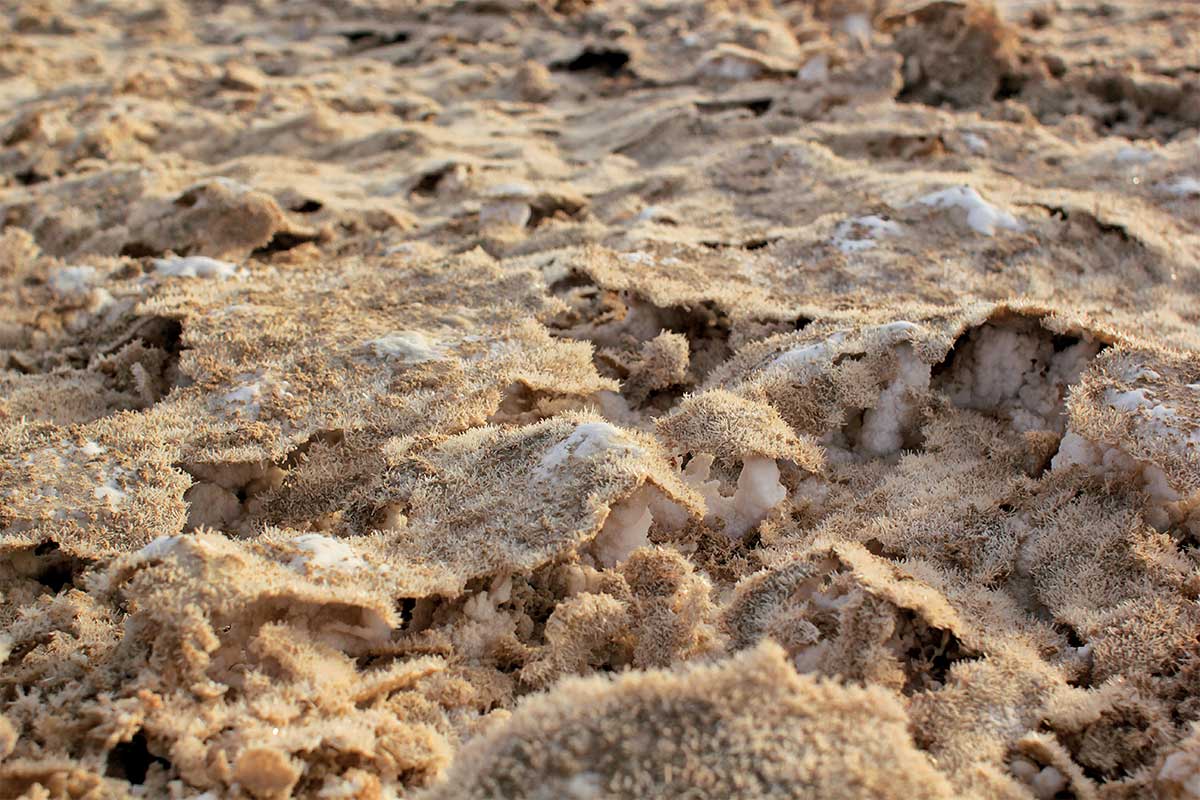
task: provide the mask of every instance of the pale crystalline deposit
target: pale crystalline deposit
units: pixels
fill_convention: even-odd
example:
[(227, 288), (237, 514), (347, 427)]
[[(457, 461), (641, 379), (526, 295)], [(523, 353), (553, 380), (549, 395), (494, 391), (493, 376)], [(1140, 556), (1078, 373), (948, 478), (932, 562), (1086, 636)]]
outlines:
[(1022, 226), (1015, 216), (987, 201), (975, 188), (968, 186), (958, 186), (937, 191), (921, 197), (918, 202), (924, 205), (940, 208), (956, 208), (965, 212), (967, 225), (977, 233), (988, 236), (994, 235), (998, 228), (1013, 230), (1020, 230)]
[(224, 280), (233, 277), (238, 271), (237, 265), (205, 256), (190, 256), (181, 258), (157, 259), (153, 263), (158, 274), (169, 277), (178, 277), (216, 279)]

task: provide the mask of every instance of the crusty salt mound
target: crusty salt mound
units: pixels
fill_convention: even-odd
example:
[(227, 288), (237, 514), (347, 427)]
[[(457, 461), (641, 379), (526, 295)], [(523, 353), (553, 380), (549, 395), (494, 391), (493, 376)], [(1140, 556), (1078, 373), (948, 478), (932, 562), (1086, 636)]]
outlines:
[(1200, 38), (1195, 3), (752, 0), (436, 0), (422, 3), (15, 0), (0, 8), (0, 798), (825, 798), (1200, 799)]

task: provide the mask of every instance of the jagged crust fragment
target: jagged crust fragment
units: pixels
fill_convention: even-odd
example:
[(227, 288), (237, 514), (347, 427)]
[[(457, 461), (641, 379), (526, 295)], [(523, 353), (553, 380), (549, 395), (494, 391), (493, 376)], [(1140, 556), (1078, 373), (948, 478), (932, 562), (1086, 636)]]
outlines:
[(686, 398), (668, 415), (657, 422), (656, 431), (670, 446), (681, 452), (710, 453), (726, 466), (738, 464), (751, 455), (790, 460), (810, 473), (820, 473), (822, 464), (822, 452), (811, 440), (798, 437), (771, 405), (751, 401), (723, 390), (716, 389)]
[(766, 644), (730, 659), (677, 672), (649, 671), (608, 680), (600, 677), (567, 681), (546, 695), (529, 699), (517, 708), (510, 719), (473, 743), (443, 784), (423, 795), (428, 798), (562, 795), (682, 797), (702, 786), (708, 796), (777, 797), (951, 797), (951, 788), (912, 743), (905, 728), (905, 713), (896, 701), (877, 689), (857, 689), (796, 675), (778, 646)]
[(555, 557), (565, 555), (597, 535), (609, 516), (620, 513), (616, 506), (646, 485), (694, 514), (703, 512), (703, 501), (681, 479), (655, 441), (635, 432), (621, 429), (598, 417), (569, 415), (518, 429), (481, 428), (453, 437), (428, 450), (403, 456), (386, 479), (392, 502), (402, 503), (406, 521), (388, 535), (389, 561), (407, 574), (403, 585), (416, 596), (458, 593), (473, 578), (508, 571), (529, 571)]

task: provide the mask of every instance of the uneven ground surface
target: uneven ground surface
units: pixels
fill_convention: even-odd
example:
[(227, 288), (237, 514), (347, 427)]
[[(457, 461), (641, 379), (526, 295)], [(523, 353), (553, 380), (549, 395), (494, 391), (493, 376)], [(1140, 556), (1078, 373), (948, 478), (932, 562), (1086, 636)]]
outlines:
[(0, 20), (0, 796), (232, 798), (749, 797), (1200, 798), (1200, 9), (1191, 0), (1011, 3), (994, 8), (953, 2), (466, 0), (455, 1), (13, 0)]

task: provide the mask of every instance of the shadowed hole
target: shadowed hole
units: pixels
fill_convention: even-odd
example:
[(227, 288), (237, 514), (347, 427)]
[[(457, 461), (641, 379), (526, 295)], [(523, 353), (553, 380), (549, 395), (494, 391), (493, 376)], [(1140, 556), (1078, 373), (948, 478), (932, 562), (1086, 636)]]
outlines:
[(617, 75), (626, 65), (630, 59), (629, 54), (623, 51), (614, 49), (586, 49), (572, 60), (565, 62), (557, 62), (551, 65), (553, 69), (575, 72), (595, 71), (611, 77)]
[(146, 736), (140, 730), (129, 741), (117, 744), (109, 753), (105, 772), (106, 776), (126, 780), (135, 785), (143, 784), (151, 766), (157, 763), (167, 770), (171, 769), (171, 763), (166, 759), (151, 753), (148, 748)]
[(252, 251), (251, 257), (265, 258), (277, 253), (286, 251), (307, 243), (315, 241), (317, 237), (312, 235), (304, 235), (281, 231), (273, 235), (270, 241), (265, 245)]

